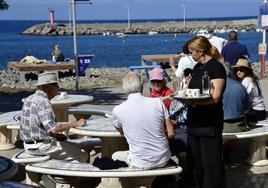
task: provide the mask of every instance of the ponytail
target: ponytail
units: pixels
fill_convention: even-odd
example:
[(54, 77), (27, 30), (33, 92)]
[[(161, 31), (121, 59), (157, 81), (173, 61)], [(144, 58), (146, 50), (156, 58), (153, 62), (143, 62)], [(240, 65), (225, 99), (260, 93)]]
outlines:
[(221, 62), (221, 61), (225, 59), (223, 57), (215, 46), (211, 46), (211, 47), (207, 53), (207, 55), (209, 55), (213, 58)]

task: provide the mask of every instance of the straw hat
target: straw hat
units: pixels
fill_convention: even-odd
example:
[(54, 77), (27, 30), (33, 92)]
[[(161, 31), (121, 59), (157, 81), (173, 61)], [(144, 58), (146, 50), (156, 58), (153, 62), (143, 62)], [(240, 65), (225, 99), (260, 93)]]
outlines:
[(53, 72), (44, 72), (46, 73), (39, 74), (38, 77), (37, 86), (45, 85), (49, 84), (58, 83), (57, 77), (55, 73)]
[(241, 67), (246, 68), (252, 71), (253, 70), (248, 60), (246, 59), (238, 59), (238, 60), (235, 66), (233, 67), (236, 68)]

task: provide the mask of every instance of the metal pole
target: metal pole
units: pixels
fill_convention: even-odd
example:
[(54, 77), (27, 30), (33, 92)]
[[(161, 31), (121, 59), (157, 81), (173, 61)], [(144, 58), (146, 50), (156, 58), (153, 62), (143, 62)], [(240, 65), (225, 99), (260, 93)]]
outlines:
[(183, 28), (187, 27), (186, 26), (186, 17), (185, 8), (185, 4), (181, 5), (181, 6), (183, 9)]
[(71, 11), (72, 7), (71, 6), (72, 3), (70, 1), (69, 8), (69, 26), (71, 29), (71, 13), (72, 15)]
[(76, 91), (79, 90), (79, 82), (78, 67), (79, 69), (78, 64), (78, 59), (77, 44), (77, 34), (76, 30), (77, 32), (76, 25), (76, 7), (75, 0), (72, 0), (72, 11), (73, 27), (73, 32), (74, 48), (74, 57), (76, 68)]
[[(265, 78), (265, 73), (266, 65), (265, 60), (266, 62), (265, 58), (266, 60), (266, 54), (263, 54), (261, 58), (261, 77), (262, 79)], [(263, 31), (263, 35), (262, 42), (264, 44), (266, 44), (266, 30), (264, 27)], [(263, 3), (266, 4), (267, 2), (268, 1), (264, 0)]]
[(127, 8), (128, 12), (128, 29), (132, 28), (131, 27), (130, 20), (130, 6), (128, 5), (124, 6)]

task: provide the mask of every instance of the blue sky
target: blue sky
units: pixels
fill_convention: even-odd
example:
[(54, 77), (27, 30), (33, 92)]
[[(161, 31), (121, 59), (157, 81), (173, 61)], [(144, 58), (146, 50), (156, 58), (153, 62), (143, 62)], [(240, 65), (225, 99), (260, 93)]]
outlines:
[[(186, 12), (186, 18), (222, 17), (245, 16), (258, 16), (258, 7), (263, 0), (91, 0), (95, 4), (89, 5), (77, 5), (77, 19), (84, 20), (121, 19), (127, 19), (127, 10), (126, 5), (130, 5), (130, 13), (131, 19), (152, 19), (183, 18), (183, 9), (181, 5), (184, 4)], [(54, 8), (55, 10), (56, 19), (61, 20), (68, 20), (69, 16), (69, 4), (70, 0), (5, 0), (10, 6), (9, 10), (5, 11), (0, 11), (0, 20), (49, 20), (49, 15), (48, 8)]]

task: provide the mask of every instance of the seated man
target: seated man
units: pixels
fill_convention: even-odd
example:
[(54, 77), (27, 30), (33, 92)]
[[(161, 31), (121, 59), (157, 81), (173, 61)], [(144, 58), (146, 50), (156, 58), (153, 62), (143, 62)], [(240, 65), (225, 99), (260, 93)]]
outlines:
[[(168, 111), (160, 98), (150, 98), (142, 96), (142, 87), (141, 78), (133, 72), (129, 72), (123, 79), (123, 89), (128, 95), (128, 99), (124, 102), (113, 109), (113, 116), (115, 119), (115, 126), (119, 132), (125, 136), (129, 146), (129, 151), (119, 151), (114, 153), (112, 157), (114, 159), (125, 161), (130, 167), (146, 169), (150, 169), (165, 166), (169, 160), (171, 155), (167, 138), (172, 139), (174, 138), (174, 129), (169, 117)], [(166, 125), (167, 135), (165, 133), (165, 127)]]
[(81, 151), (81, 149), (74, 144), (67, 142), (66, 140), (62, 141), (56, 141), (55, 135), (62, 132), (74, 127), (80, 127), (85, 125), (85, 120), (81, 119), (75, 122), (57, 123), (55, 120), (55, 115), (52, 108), (52, 104), (50, 103), (50, 99), (57, 95), (58, 91), (58, 87), (56, 75), (57, 74), (50, 72), (38, 74), (37, 91), (33, 94), (23, 100), (23, 105), (21, 117), (20, 128), (20, 136), (24, 143), (24, 147), (27, 152), (34, 155), (50, 155), (51, 158), (58, 159), (75, 160), (81, 162), (86, 162), (88, 158), (87, 153)]
[(244, 122), (245, 114), (249, 109), (250, 106), (249, 99), (247, 92), (243, 85), (239, 82), (234, 79), (230, 65), (230, 64), (226, 63), (224, 64), (227, 76), (226, 82), (226, 86), (225, 91), (223, 95), (223, 101), (222, 99), (223, 104), (224, 116), (224, 128), (223, 132), (227, 132), (232, 133), (237, 132), (241, 132), (246, 130), (246, 126)]
[[(223, 132), (227, 133), (231, 133), (242, 132), (247, 130), (247, 126), (245, 124), (245, 114), (249, 109), (250, 104), (249, 102), (249, 98), (246, 90), (242, 84), (234, 79), (233, 76), (231, 67), (229, 63), (225, 63), (222, 65), (224, 65), (226, 72), (227, 77), (226, 82), (226, 87), (223, 96), (223, 101), (222, 99), (223, 104), (224, 116), (224, 125)], [(228, 140), (224, 142), (223, 151), (223, 157), (225, 164), (226, 168), (228, 169), (231, 162), (231, 153), (234, 148), (239, 144), (238, 140)]]

